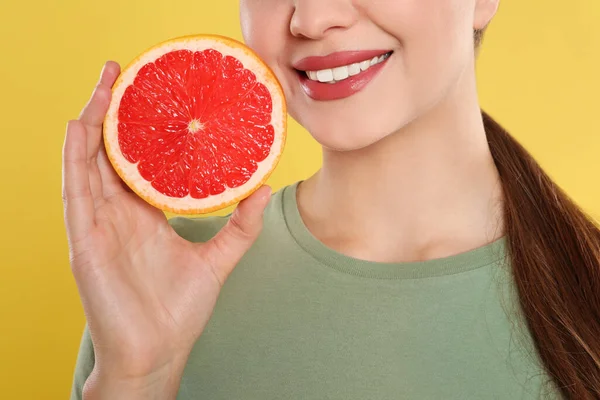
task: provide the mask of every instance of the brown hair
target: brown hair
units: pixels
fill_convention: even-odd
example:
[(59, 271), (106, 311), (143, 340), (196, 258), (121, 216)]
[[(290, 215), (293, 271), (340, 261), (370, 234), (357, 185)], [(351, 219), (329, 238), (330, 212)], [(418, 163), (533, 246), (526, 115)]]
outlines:
[[(511, 271), (526, 325), (533, 339), (537, 353), (545, 369), (555, 386), (565, 399), (582, 400), (600, 399), (600, 228), (558, 187), (533, 158), (509, 133), (486, 113), (482, 112), (485, 129), (490, 149), (501, 178), (504, 197), (504, 217)], [(483, 37), (483, 31), (475, 31), (475, 45), (479, 46)]]

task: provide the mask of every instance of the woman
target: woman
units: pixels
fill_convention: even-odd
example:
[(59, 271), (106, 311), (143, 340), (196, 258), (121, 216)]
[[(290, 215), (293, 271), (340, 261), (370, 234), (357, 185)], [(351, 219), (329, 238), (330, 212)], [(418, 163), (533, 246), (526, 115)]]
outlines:
[[(469, 399), (600, 398), (600, 231), (543, 172), (526, 151), (478, 107), (474, 68), (476, 51), (484, 30), (496, 12), (499, 0), (241, 0), (241, 17), (244, 39), (270, 65), (283, 85), (291, 113), (323, 147), (323, 166), (317, 174), (271, 195), (264, 187), (240, 204), (231, 217), (170, 220), (126, 190), (110, 167), (100, 146), (101, 125), (119, 68), (113, 61), (106, 64), (95, 92), (78, 120), (68, 122), (64, 151), (64, 198), (72, 266), (88, 321), (79, 356), (72, 398), (101, 399), (234, 399), (317, 398), (358, 399)], [(353, 65), (376, 57), (379, 63), (347, 79)]]

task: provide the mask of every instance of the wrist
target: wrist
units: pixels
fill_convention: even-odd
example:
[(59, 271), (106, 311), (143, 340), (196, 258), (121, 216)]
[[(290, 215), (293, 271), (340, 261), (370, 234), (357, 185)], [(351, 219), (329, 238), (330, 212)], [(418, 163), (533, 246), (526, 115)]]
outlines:
[(83, 391), (83, 400), (136, 400), (140, 399), (149, 400), (171, 400), (176, 398), (185, 365), (185, 361), (180, 360), (167, 364), (144, 375), (134, 375), (121, 372), (117, 373), (118, 368), (103, 368), (102, 366), (96, 365), (86, 382)]

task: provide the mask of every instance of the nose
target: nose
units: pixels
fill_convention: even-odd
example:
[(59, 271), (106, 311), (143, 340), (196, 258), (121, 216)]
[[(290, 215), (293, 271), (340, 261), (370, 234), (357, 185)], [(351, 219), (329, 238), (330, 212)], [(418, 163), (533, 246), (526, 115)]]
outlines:
[(290, 31), (295, 37), (313, 39), (320, 39), (326, 36), (330, 31), (340, 29), (346, 29), (353, 25), (358, 20), (358, 12), (354, 5), (352, 0), (294, 0), (294, 11), (290, 23)]

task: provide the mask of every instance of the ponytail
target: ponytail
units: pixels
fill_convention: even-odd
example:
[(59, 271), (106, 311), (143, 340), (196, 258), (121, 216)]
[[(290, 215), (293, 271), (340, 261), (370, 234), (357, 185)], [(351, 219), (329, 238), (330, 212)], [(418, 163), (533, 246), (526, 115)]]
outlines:
[(506, 234), (512, 274), (527, 327), (534, 340), (535, 348), (549, 376), (565, 399), (580, 400), (600, 399), (600, 229), (550, 178), (528, 152), (504, 129), (483, 111), (483, 119), (490, 149), (501, 178), (504, 194), (504, 213)]

